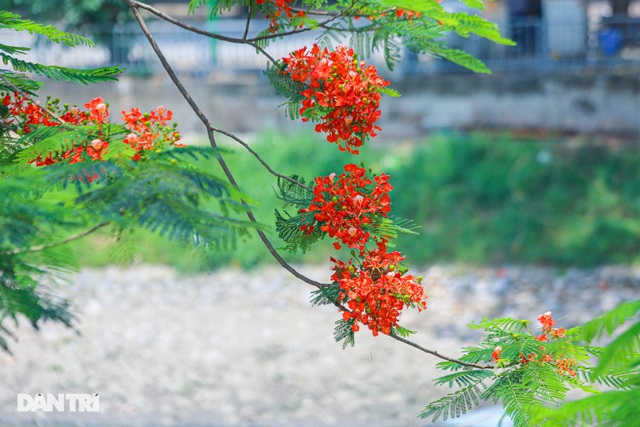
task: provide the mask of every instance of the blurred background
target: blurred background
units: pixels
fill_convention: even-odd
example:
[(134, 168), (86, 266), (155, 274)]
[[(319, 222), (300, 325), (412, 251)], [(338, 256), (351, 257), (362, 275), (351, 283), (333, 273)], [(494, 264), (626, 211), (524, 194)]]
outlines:
[[(391, 176), (394, 214), (421, 224), (420, 236), (401, 236), (397, 244), (416, 271), (427, 277), (430, 309), (417, 317), (407, 316), (408, 327), (419, 330), (417, 337), (452, 352), (476, 339), (463, 325), (484, 316), (534, 317), (550, 309), (572, 326), (639, 294), (640, 282), (640, 0), (502, 0), (489, 3), (481, 13), (519, 44), (515, 47), (497, 46), (478, 38), (449, 37), (448, 43), (482, 58), (494, 73), (479, 76), (440, 59), (405, 52), (393, 72), (386, 69), (382, 57), (369, 58), (403, 97), (382, 100), (381, 134), (355, 159)], [(306, 300), (307, 290), (278, 270), (257, 238), (247, 239), (228, 251), (208, 251), (165, 240), (149, 233), (136, 232), (119, 241), (107, 232), (72, 243), (82, 269), (63, 290), (79, 305), (83, 338), (55, 326), (36, 334), (24, 327), (14, 353), (0, 369), (6, 383), (0, 394), (0, 418), (22, 426), (34, 422), (73, 425), (174, 425), (419, 426), (431, 424), (414, 418), (429, 399), (445, 392), (431, 389), (434, 361), (408, 349), (358, 336), (357, 348), (346, 353), (330, 341), (334, 312), (330, 309), (315, 315)], [(308, 124), (289, 121), (262, 72), (266, 61), (251, 48), (208, 39), (150, 18), (149, 26), (168, 59), (214, 125), (243, 137), (280, 173), (314, 177), (335, 172), (352, 159), (314, 133)], [(89, 36), (97, 46), (68, 49), (22, 33), (0, 32), (2, 43), (32, 47), (26, 58), (47, 64), (90, 67), (118, 64), (127, 69), (118, 82), (83, 87), (47, 81), (42, 93), (79, 105), (99, 95), (108, 100), (115, 120), (119, 111), (136, 105), (145, 111), (162, 104), (172, 111), (188, 144), (206, 144), (204, 129), (165, 74), (121, 0), (7, 0), (9, 10)], [(104, 405), (111, 418), (19, 418), (10, 411), (17, 388), (29, 392), (104, 391)], [(245, 193), (257, 201), (257, 217), (267, 225), (281, 204), (274, 196), (272, 176), (238, 146), (223, 139), (229, 164)], [(188, 1), (148, 1), (164, 12), (199, 28), (229, 36), (241, 37), (246, 21), (243, 7), (210, 21), (206, 6), (187, 16)], [(285, 256), (323, 282), (329, 274), (330, 243), (324, 241), (310, 254)], [(307, 33), (268, 46), (270, 54), (277, 58), (312, 42), (317, 34)], [(486, 413), (463, 426), (497, 425)], [(268, 27), (268, 20), (252, 20), (251, 35)], [(444, 8), (469, 12), (462, 3), (444, 0)], [(328, 383), (339, 385), (340, 392), (326, 394)], [(266, 228), (276, 247), (280, 245), (273, 229)]]
[[(409, 259), (419, 265), (438, 262), (523, 263), (586, 267), (604, 264), (637, 262), (640, 243), (638, 149), (640, 126), (640, 3), (627, 0), (593, 1), (567, 0), (507, 0), (488, 3), (482, 14), (499, 25), (504, 35), (519, 43), (515, 47), (495, 45), (479, 38), (450, 37), (449, 45), (465, 49), (485, 61), (494, 73), (479, 76), (444, 60), (406, 52), (393, 71), (387, 70), (381, 57), (370, 58), (403, 97), (382, 99), (381, 135), (369, 143), (373, 150), (363, 150), (368, 164), (391, 175), (393, 184), (403, 190), (394, 197), (396, 215), (413, 219), (424, 227), (420, 238), (408, 237), (400, 243)], [(251, 47), (218, 42), (150, 18), (149, 24), (161, 48), (203, 110), (217, 126), (247, 139), (279, 172), (311, 178), (333, 172), (337, 166), (352, 161), (314, 135), (307, 124), (289, 120), (263, 74), (265, 59)], [(126, 68), (118, 83), (85, 86), (46, 82), (44, 93), (79, 105), (96, 96), (106, 97), (115, 118), (121, 110), (135, 106), (148, 110), (162, 104), (171, 110), (187, 143), (206, 144), (203, 127), (165, 75), (146, 40), (120, 0), (65, 1), (57, 2), (10, 0), (16, 11), (88, 35), (98, 46), (69, 48), (48, 43), (26, 33), (1, 33), (6, 43), (31, 46), (28, 58), (45, 63), (83, 67), (119, 64)], [(248, 268), (271, 260), (257, 239), (243, 243), (238, 250), (195, 257), (182, 250), (166, 255), (146, 253), (159, 245), (142, 245), (141, 260), (167, 262), (186, 270), (209, 268), (232, 263)], [(194, 26), (228, 36), (242, 36), (247, 10), (238, 7), (222, 17), (210, 21), (207, 6), (188, 16), (187, 1), (151, 1), (160, 10)], [(260, 203), (257, 208), (267, 224), (279, 202), (273, 198), (273, 180), (249, 157), (239, 153), (229, 156), (246, 192)], [(310, 32), (280, 41), (266, 48), (276, 58), (313, 42), (317, 34)], [(268, 27), (268, 20), (253, 20), (251, 34)], [(444, 8), (469, 11), (459, 2), (444, 2)], [(110, 262), (92, 254), (91, 266)], [(305, 257), (314, 261), (326, 258), (326, 249), (315, 258)]]

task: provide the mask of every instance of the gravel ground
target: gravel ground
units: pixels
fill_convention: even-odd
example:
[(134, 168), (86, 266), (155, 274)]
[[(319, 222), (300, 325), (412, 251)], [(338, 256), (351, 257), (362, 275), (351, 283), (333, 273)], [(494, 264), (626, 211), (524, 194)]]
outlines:
[[(47, 324), (38, 332), (23, 324), (17, 330), (19, 342), (11, 344), (15, 355), (0, 354), (0, 426), (170, 426), (381, 426), (424, 426), (433, 424), (416, 418), (427, 402), (448, 392), (432, 385), (437, 359), (383, 336), (375, 338), (365, 329), (356, 335), (356, 347), (345, 350), (332, 339), (333, 324), (340, 315), (331, 307), (310, 307), (309, 288), (275, 266), (249, 272), (227, 269), (205, 275), (183, 276), (166, 267), (137, 266), (125, 269), (84, 270), (73, 276), (59, 291), (73, 300), (79, 313), (78, 334), (61, 326)], [(414, 341), (450, 356), (459, 356), (459, 347), (476, 342), (478, 336), (464, 325), (484, 317), (509, 315), (532, 320), (540, 313), (551, 309), (555, 318), (567, 316), (562, 326), (575, 325), (640, 294), (640, 268), (604, 267), (589, 271), (529, 267), (471, 268), (460, 266), (436, 266), (422, 270), (430, 307), (424, 313), (403, 313), (402, 325), (418, 331)], [(16, 413), (16, 393), (100, 393), (100, 413)], [(329, 274), (328, 267), (300, 266), (302, 272), (323, 282)]]

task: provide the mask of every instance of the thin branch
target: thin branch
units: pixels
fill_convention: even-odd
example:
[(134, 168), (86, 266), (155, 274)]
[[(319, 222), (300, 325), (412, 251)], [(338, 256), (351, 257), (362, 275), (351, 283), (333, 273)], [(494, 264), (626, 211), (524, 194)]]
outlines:
[(258, 153), (254, 150), (245, 142), (235, 135), (231, 133), (224, 130), (213, 127), (210, 127), (212, 131), (220, 133), (229, 137), (240, 144), (248, 151), (273, 175), (277, 177), (288, 181), (312, 193), (313, 193), (313, 189), (302, 183), (288, 176), (279, 173), (272, 169), (266, 161), (264, 161)]
[[(225, 36), (207, 31), (187, 24), (164, 13), (150, 5), (134, 0), (125, 0), (130, 6), (146, 10), (161, 19), (188, 31), (221, 41), (238, 44), (247, 44), (252, 46), (257, 49), (261, 49), (254, 43), (264, 40), (279, 38), (311, 31), (310, 27), (298, 28), (288, 31), (250, 38), (237, 38)], [(327, 25), (338, 18), (343, 15), (336, 15), (331, 18), (318, 24), (321, 26)]]
[(26, 248), (19, 248), (3, 253), (6, 255), (14, 255), (27, 252), (35, 252), (40, 251), (65, 244), (75, 240), (79, 239), (88, 235), (94, 232), (103, 227), (107, 226), (111, 222), (103, 222), (89, 229), (79, 233), (70, 236), (63, 240), (58, 241), (46, 244), (39, 245)]
[[(480, 365), (462, 361), (458, 359), (453, 358), (443, 355), (436, 351), (428, 349), (412, 341), (397, 335), (388, 334), (389, 337), (426, 353), (434, 356), (441, 359), (459, 364), (463, 366), (468, 367), (480, 369), (494, 369), (495, 367), (491, 365)], [(347, 308), (343, 305), (336, 301), (332, 301), (333, 305), (337, 307), (339, 311), (347, 312), (351, 313), (352, 311)]]
[(246, 41), (249, 32), (252, 13), (252, 9), (253, 3), (250, 2), (248, 7), (247, 18), (245, 29), (242, 39)]
[(192, 32), (211, 38), (237, 44), (246, 44), (247, 41), (242, 39), (224, 36), (201, 29), (184, 23), (164, 13), (145, 3), (140, 2), (136, 0), (123, 0), (128, 3), (132, 9), (143, 9), (148, 11), (159, 18), (186, 30)]
[[(216, 151), (216, 157), (224, 173), (229, 181), (235, 188), (239, 189), (239, 185), (219, 152), (213, 131), (214, 128), (207, 117), (198, 106), (175, 73), (162, 52), (148, 28), (144, 19), (140, 14), (136, 5), (138, 3), (134, 0), (125, 0), (130, 6), (133, 14), (166, 72), (175, 85), (197, 116), (205, 126), (210, 144)], [(259, 237), (267, 249), (283, 268), (302, 281), (320, 289), (331, 285), (321, 283), (307, 277), (297, 271), (282, 258), (262, 230), (257, 227), (256, 231)], [(257, 223), (257, 220), (244, 200), (241, 200), (242, 204), (245, 209), (246, 214), (251, 222)]]
[(266, 52), (266, 50), (261, 47), (256, 43), (248, 41), (247, 40), (247, 44), (253, 47), (258, 51), (264, 55), (274, 66), (278, 66), (277, 61), (271, 55)]
[(492, 365), (482, 365), (471, 363), (466, 362), (440, 354), (439, 352), (425, 348), (414, 342), (402, 337), (397, 335), (393, 335), (389, 334), (389, 337), (419, 350), (444, 360), (456, 363), (461, 365), (467, 367), (486, 370), (496, 368)]
[[(265, 165), (264, 161), (244, 143), (229, 133), (224, 132), (214, 127), (195, 102), (173, 70), (155, 41), (137, 7), (148, 9), (135, 0), (125, 0), (130, 6), (133, 14), (165, 70), (189, 105), (205, 126), (210, 144), (216, 151), (217, 159), (228, 180), (235, 188), (239, 188), (238, 184), (223, 158), (217, 150), (218, 146), (216, 142), (214, 132), (222, 133), (233, 138), (249, 149), (252, 154)], [(319, 289), (329, 287), (334, 285), (320, 283), (305, 276), (298, 272), (283, 259), (277, 252), (262, 230), (256, 229), (258, 234), (263, 243), (271, 254), (283, 268), (299, 279)], [(492, 365), (479, 365), (465, 362), (445, 356), (433, 350), (428, 349), (404, 338), (394, 335), (389, 335), (390, 337), (419, 350), (447, 361), (457, 363), (463, 366), (481, 369), (493, 369)], [(244, 200), (241, 200), (250, 222), (258, 223), (255, 217)], [(349, 311), (347, 308), (338, 303), (333, 302), (341, 311)]]
[(33, 104), (36, 105), (44, 111), (50, 116), (64, 126), (68, 126), (68, 123), (67, 123), (59, 117), (45, 105), (40, 105), (31, 98), (29, 94), (19, 88), (7, 79), (4, 75), (0, 74), (0, 78), (11, 88), (18, 93), (27, 100)]

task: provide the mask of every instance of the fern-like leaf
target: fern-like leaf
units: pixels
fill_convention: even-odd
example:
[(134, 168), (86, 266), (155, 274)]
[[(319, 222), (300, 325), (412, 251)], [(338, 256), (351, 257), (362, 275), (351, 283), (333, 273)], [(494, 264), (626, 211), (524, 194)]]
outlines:
[(115, 66), (84, 70), (57, 66), (47, 66), (19, 59), (1, 52), (0, 57), (5, 65), (10, 64), (15, 71), (28, 73), (32, 73), (59, 81), (63, 81), (86, 84), (100, 82), (117, 80), (116, 75), (122, 72), (119, 66)]
[(341, 319), (335, 322), (336, 325), (334, 331), (334, 339), (338, 342), (343, 341), (343, 349), (350, 345), (352, 348), (355, 344), (355, 335), (353, 331), (352, 326), (354, 319), (347, 321)]
[(338, 285), (334, 285), (321, 288), (312, 292), (310, 301), (313, 306), (328, 305), (334, 304), (338, 299), (341, 291)]
[(6, 28), (18, 31), (27, 31), (32, 34), (38, 34), (46, 37), (53, 42), (60, 43), (73, 47), (79, 45), (94, 46), (93, 42), (86, 38), (78, 35), (62, 31), (51, 25), (43, 25), (27, 19), (23, 19), (18, 15), (4, 10), (0, 10), (0, 28)]
[(432, 422), (436, 422), (441, 417), (445, 421), (449, 418), (455, 418), (465, 414), (474, 407), (479, 405), (480, 396), (482, 389), (478, 384), (485, 385), (481, 382), (474, 384), (457, 391), (429, 404), (418, 417), (423, 418), (432, 417)]

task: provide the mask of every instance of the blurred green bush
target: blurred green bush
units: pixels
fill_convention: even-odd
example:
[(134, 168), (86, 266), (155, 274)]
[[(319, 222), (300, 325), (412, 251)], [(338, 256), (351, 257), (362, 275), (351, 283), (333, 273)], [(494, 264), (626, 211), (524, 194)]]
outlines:
[[(396, 245), (413, 265), (422, 265), (443, 262), (461, 262), (477, 264), (528, 263), (583, 267), (615, 263), (629, 264), (640, 261), (640, 149), (635, 143), (621, 147), (609, 147), (601, 141), (581, 139), (525, 139), (506, 134), (441, 134), (410, 146), (366, 147), (358, 158), (342, 153), (313, 134), (284, 135), (264, 133), (252, 145), (274, 169), (283, 174), (297, 174), (308, 178), (342, 171), (342, 164), (364, 162), (375, 171), (388, 173), (397, 190), (392, 193), (394, 215), (412, 219), (423, 226), (420, 236), (401, 236)], [(98, 266), (133, 257), (143, 262), (170, 264), (184, 271), (198, 271), (228, 265), (247, 267), (273, 261), (257, 237), (238, 242), (237, 248), (223, 251), (205, 251), (166, 241), (146, 232), (127, 236), (123, 245), (110, 245), (108, 236), (97, 236), (76, 245), (84, 265)], [(233, 147), (234, 152), (225, 156), (245, 193), (259, 203), (254, 211), (263, 224), (272, 224), (274, 209), (283, 207), (274, 196), (275, 179), (253, 158)], [(327, 259), (332, 246), (327, 239), (310, 254), (286, 256), (290, 262), (319, 262)], [(268, 233), (277, 247), (281, 244), (271, 228)], [(135, 252), (118, 248), (135, 242)], [(202, 168), (218, 168), (217, 164), (201, 164)]]

